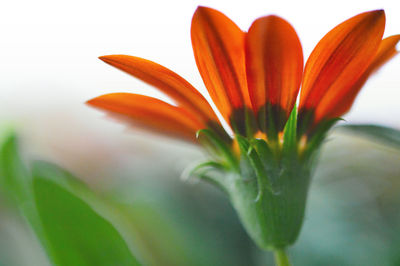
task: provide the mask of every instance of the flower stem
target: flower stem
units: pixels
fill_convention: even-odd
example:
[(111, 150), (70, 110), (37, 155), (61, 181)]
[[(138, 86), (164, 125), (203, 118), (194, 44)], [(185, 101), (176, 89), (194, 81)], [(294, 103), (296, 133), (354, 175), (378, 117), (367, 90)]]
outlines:
[(285, 249), (276, 249), (274, 252), (274, 254), (276, 266), (291, 266), (290, 261), (289, 263), (289, 258), (287, 254)]

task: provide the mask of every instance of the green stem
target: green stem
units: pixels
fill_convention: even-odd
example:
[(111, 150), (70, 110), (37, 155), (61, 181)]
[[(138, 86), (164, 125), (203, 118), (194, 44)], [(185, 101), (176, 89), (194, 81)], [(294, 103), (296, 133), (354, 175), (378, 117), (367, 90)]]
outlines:
[(291, 266), (290, 261), (289, 263), (289, 258), (287, 254), (285, 249), (277, 249), (274, 251), (275, 263), (276, 261), (276, 266)]

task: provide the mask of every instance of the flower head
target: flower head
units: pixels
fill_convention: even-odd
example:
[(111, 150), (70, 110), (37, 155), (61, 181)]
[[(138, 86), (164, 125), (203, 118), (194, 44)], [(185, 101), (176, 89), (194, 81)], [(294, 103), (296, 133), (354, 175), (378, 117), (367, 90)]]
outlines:
[[(193, 16), (191, 30), (191, 37), (194, 54), (199, 72), (212, 99), (222, 116), (232, 129), (234, 137), (227, 133), (209, 103), (189, 82), (165, 67), (141, 58), (124, 55), (101, 56), (101, 60), (155, 87), (175, 101), (175, 106), (157, 99), (141, 95), (128, 93), (116, 93), (100, 96), (88, 101), (89, 105), (114, 113), (120, 114), (145, 127), (193, 142), (199, 141), (217, 155), (215, 159), (199, 166), (195, 170), (206, 167), (213, 169), (224, 176), (214, 175), (210, 176), (197, 172), (201, 176), (218, 184), (228, 193), (246, 229), (256, 242), (263, 248), (274, 248), (288, 246), (296, 239), (301, 226), (315, 151), (321, 144), (327, 131), (338, 119), (350, 109), (357, 94), (370, 75), (398, 53), (396, 46), (400, 39), (400, 34), (382, 39), (385, 25), (385, 15), (383, 10), (366, 12), (353, 17), (338, 25), (322, 38), (309, 57), (303, 71), (303, 55), (301, 43), (293, 27), (285, 20), (276, 16), (265, 16), (254, 21), (247, 32), (243, 31), (225, 15), (211, 8), (199, 7)], [(299, 107), (295, 104), (301, 87)]]
[[(211, 97), (221, 114), (235, 132), (244, 136), (251, 137), (261, 131), (273, 138), (282, 131), (293, 108), (301, 85), (299, 112), (301, 127), (306, 132), (311, 130), (321, 122), (339, 117), (349, 110), (358, 92), (370, 75), (398, 52), (395, 47), (400, 39), (399, 34), (382, 40), (385, 21), (384, 11), (380, 10), (362, 13), (342, 23), (325, 35), (312, 52), (303, 71), (303, 55), (300, 41), (293, 27), (285, 20), (276, 16), (266, 16), (255, 20), (247, 32), (243, 31), (225, 15), (211, 8), (199, 7), (193, 17), (191, 31), (192, 43), (197, 66)], [(174, 100), (177, 107), (149, 97), (125, 93), (103, 95), (87, 102), (98, 108), (125, 115), (150, 128), (190, 140), (195, 140), (195, 134), (199, 129), (208, 128), (221, 131), (222, 127), (216, 115), (208, 102), (189, 82), (170, 70), (153, 62), (141, 58), (124, 55), (112, 55), (99, 57), (105, 62), (138, 78), (154, 86)]]

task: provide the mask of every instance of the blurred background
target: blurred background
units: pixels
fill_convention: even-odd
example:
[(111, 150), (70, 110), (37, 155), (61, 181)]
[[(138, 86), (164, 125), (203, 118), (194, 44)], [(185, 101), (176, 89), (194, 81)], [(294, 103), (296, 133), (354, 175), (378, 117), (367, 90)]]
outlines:
[[(192, 15), (198, 5), (213, 7), (225, 13), (245, 31), (258, 16), (276, 14), (288, 20), (298, 32), (306, 58), (321, 37), (340, 22), (363, 11), (384, 8), (386, 13), (386, 36), (400, 33), (400, 4), (396, 1), (240, 1), (83, 1), (17, 0), (2, 3), (0, 19), (0, 128), (13, 128), (19, 136), (21, 150), (26, 161), (40, 159), (54, 163), (71, 172), (89, 186), (91, 190), (115, 209), (121, 221), (125, 239), (129, 239), (131, 248), (144, 265), (272, 265), (272, 257), (259, 251), (247, 237), (225, 195), (210, 185), (193, 180), (183, 181), (179, 178), (186, 167), (204, 158), (204, 154), (195, 146), (128, 128), (104, 117), (102, 113), (89, 108), (83, 102), (101, 94), (113, 92), (134, 92), (168, 99), (145, 84), (101, 62), (97, 56), (109, 54), (129, 54), (156, 61), (180, 74), (208, 97), (195, 65), (190, 39), (190, 23)], [(289, 250), (295, 265), (400, 265), (400, 149), (375, 143), (365, 138), (336, 130), (323, 148), (321, 161), (312, 184), (304, 227), (298, 242)], [(366, 84), (346, 120), (352, 123), (376, 123), (400, 129), (400, 108), (397, 103), (400, 96), (400, 56), (390, 62)], [(0, 265), (49, 265), (48, 260), (32, 232), (20, 216), (4, 199), (0, 201)]]

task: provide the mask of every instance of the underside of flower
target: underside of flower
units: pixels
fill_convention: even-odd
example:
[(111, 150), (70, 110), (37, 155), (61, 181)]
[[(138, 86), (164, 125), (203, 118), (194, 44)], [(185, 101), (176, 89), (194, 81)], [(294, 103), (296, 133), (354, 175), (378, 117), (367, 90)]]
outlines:
[[(396, 46), (400, 39), (400, 34), (382, 39), (385, 26), (385, 15), (383, 10), (365, 12), (343, 22), (326, 34), (317, 45), (308, 59), (303, 70), (303, 54), (300, 41), (293, 27), (285, 20), (276, 16), (265, 16), (254, 21), (247, 32), (242, 31), (236, 24), (219, 11), (199, 6), (192, 19), (191, 38), (196, 63), (205, 85), (214, 103), (234, 134), (228, 134), (209, 103), (190, 83), (172, 71), (156, 63), (141, 58), (124, 55), (113, 55), (99, 57), (105, 62), (157, 88), (173, 100), (174, 105), (146, 96), (127, 93), (116, 93), (100, 96), (88, 101), (89, 105), (122, 116), (137, 125), (195, 143), (199, 143), (208, 150), (212, 159), (194, 168), (191, 174), (214, 183), (228, 194), (242, 222), (250, 235), (261, 248), (272, 249), (287, 247), (296, 240), (302, 224), (308, 189), (318, 150), (328, 131), (351, 107), (356, 96), (370, 75), (398, 53)], [(299, 108), (295, 105), (300, 90)]]
[(254, 137), (249, 139), (237, 133), (232, 144), (224, 142), (219, 136), (210, 130), (199, 130), (198, 135), (199, 140), (208, 148), (214, 159), (196, 166), (186, 175), (190, 176), (196, 176), (217, 185), (229, 196), (243, 223), (248, 232), (260, 247), (267, 249), (283, 248), (291, 244), (296, 240), (302, 224), (309, 183), (315, 163), (316, 152), (323, 141), (325, 135), (334, 121), (314, 134), (306, 146), (303, 138), (297, 138), (297, 115), (296, 108), (294, 108), (282, 132), (274, 139), (260, 138)]

